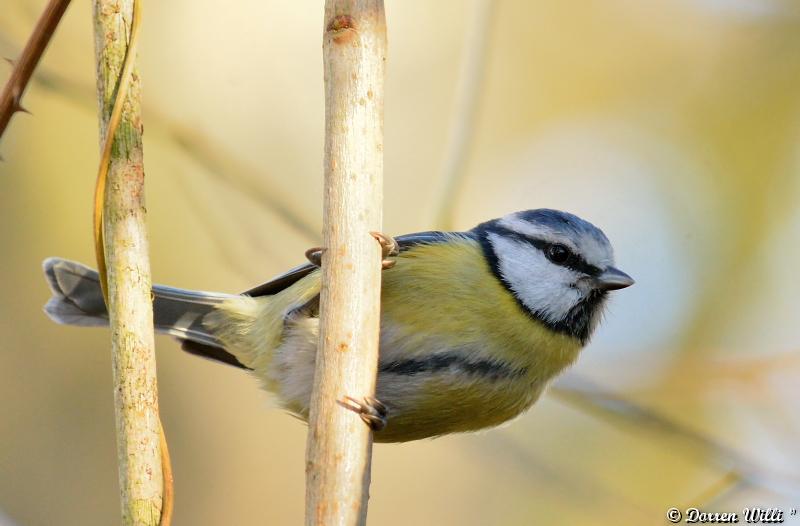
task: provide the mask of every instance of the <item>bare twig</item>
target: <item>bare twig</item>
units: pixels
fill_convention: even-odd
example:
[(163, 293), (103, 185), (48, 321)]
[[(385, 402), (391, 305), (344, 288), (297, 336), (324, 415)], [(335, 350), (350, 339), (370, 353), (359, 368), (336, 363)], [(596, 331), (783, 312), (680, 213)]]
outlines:
[(0, 96), (0, 139), (14, 113), (27, 111), (21, 104), (21, 99), (29, 81), (55, 30), (70, 2), (69, 0), (51, 0), (40, 17), (19, 59), (14, 62), (14, 69)]
[(119, 471), (123, 524), (128, 525), (156, 526), (169, 524), (171, 516), (171, 473), (163, 430), (159, 420), (149, 259), (145, 222), (141, 110), (139, 77), (134, 69), (140, 22), (140, 0), (94, 0), (93, 6), (101, 136), (101, 158), (95, 195), (94, 221), (96, 254), (111, 327)]
[[(320, 244), (320, 229), (301, 210), (289, 203), (289, 199), (280, 196), (279, 190), (264, 183), (269, 174), (265, 174), (263, 169), (251, 166), (237, 158), (219, 144), (196, 130), (192, 130), (171, 120), (151, 107), (148, 113), (149, 131), (170, 141), (179, 148), (190, 158), (206, 169), (211, 176), (223, 183), (249, 201), (256, 202), (270, 212), (276, 214), (285, 225), (295, 230), (310, 244)], [(94, 87), (85, 86), (46, 68), (41, 68), (32, 82), (60, 96), (83, 109), (95, 110), (84, 96)], [(5, 41), (0, 37), (0, 46)]]
[(573, 374), (561, 378), (548, 392), (586, 414), (597, 416), (623, 430), (635, 428), (636, 432), (649, 431), (655, 432), (662, 438), (668, 437), (675, 440), (688, 453), (709, 459), (723, 470), (735, 472), (737, 477), (751, 485), (768, 488), (783, 487), (800, 488), (800, 478), (791, 473), (779, 471), (760, 465), (747, 456), (701, 433), (663, 415), (658, 412), (600, 388), (584, 378), (577, 379)]
[(453, 113), (441, 168), (441, 179), (439, 183), (435, 202), (438, 207), (433, 223), (437, 229), (452, 230), (454, 210), (461, 192), (461, 185), (464, 179), (466, 164), (473, 136), (483, 82), (483, 78), (494, 5), (494, 0), (473, 0), (470, 19), (465, 33), (462, 60), (455, 90)]
[(360, 398), (373, 395), (375, 388), (378, 347), (381, 271), (381, 250), (369, 232), (381, 230), (382, 200), (384, 64), (386, 51), (386, 32), (383, 0), (326, 0), (323, 47), (326, 103), (324, 230), (323, 243), (327, 249), (322, 258), (322, 279), (320, 335), (310, 413), (307, 453), (306, 525), (363, 525), (366, 519), (372, 444), (371, 432), (358, 416), (337, 403), (349, 396)]
[[(209, 173), (224, 182), (247, 198), (257, 200), (260, 204), (280, 217), (285, 223), (312, 243), (319, 242), (319, 228), (314, 226), (293, 206), (290, 199), (280, 196), (277, 190), (266, 186), (262, 170), (251, 167), (224, 150), (218, 143), (211, 141), (200, 133), (178, 125), (169, 125), (170, 138), (189, 155), (207, 169)], [(257, 182), (255, 176), (262, 175)]]
[[(181, 194), (188, 204), (203, 233), (216, 248), (215, 254), (232, 273), (243, 278), (249, 282), (253, 282), (264, 279), (263, 272), (256, 273), (248, 266), (249, 258), (233, 240), (239, 236), (231, 236), (231, 231), (218, 216), (229, 213), (231, 206), (218, 198), (214, 201), (219, 205), (220, 212), (215, 212), (216, 208), (207, 206), (208, 198), (204, 201), (197, 189), (197, 178), (195, 173), (188, 175), (179, 170), (174, 170), (173, 174), (177, 176), (182, 190)], [(275, 253), (275, 247), (265, 246), (256, 245), (259, 253), (264, 255), (266, 259), (279, 259), (279, 255)], [(241, 193), (246, 197), (252, 198), (252, 195)], [(241, 226), (246, 227), (246, 223)]]
[[(590, 477), (576, 477), (563, 467), (563, 460), (545, 449), (541, 451), (531, 447), (529, 442), (521, 441), (505, 432), (493, 433), (491, 440), (494, 445), (490, 458), (496, 469), (500, 469), (510, 474), (515, 471), (530, 483), (538, 485), (545, 481), (546, 490), (578, 506), (604, 516), (613, 516), (618, 524), (646, 524), (652, 512), (633, 498), (612, 485), (607, 484)], [(484, 450), (474, 456), (479, 457), (487, 454)], [(486, 444), (476, 443), (471, 447), (482, 447)]]

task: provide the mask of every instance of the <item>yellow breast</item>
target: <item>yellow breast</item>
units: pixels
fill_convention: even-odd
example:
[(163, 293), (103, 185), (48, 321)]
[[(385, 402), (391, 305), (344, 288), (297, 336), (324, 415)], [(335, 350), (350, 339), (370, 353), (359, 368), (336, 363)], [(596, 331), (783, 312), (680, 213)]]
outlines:
[(423, 339), (434, 333), (454, 346), (475, 343), (486, 347), (488, 357), (506, 362), (518, 368), (527, 368), (531, 375), (540, 378), (549, 378), (574, 361), (581, 346), (577, 339), (554, 332), (525, 312), (513, 296), (492, 273), (478, 243), (469, 239), (458, 238), (451, 242), (416, 246), (402, 253), (396, 266), (383, 273), (383, 317), (385, 321), (409, 328), (404, 338)]
[[(381, 372), (378, 379), (378, 396), (388, 398), (389, 405), (412, 388), (418, 392), (397, 401), (395, 414), (384, 431), (375, 435), (377, 441), (396, 441), (494, 426), (516, 416), (536, 400), (547, 382), (575, 360), (581, 347), (577, 339), (551, 331), (527, 313), (492, 273), (478, 243), (469, 239), (455, 238), (450, 242), (416, 246), (402, 253), (396, 266), (384, 273), (381, 354)], [(429, 366), (417, 375), (407, 374), (413, 367), (391, 366), (404, 360), (423, 370), (426, 359)], [(449, 360), (431, 360), (432, 356), (447, 355)]]

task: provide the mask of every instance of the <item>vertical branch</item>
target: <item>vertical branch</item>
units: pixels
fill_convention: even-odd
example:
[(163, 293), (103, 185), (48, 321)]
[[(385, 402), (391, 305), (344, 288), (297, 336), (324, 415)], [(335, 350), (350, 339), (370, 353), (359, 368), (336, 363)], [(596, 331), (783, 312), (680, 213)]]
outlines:
[(377, 367), (380, 305), (380, 248), (369, 232), (380, 230), (382, 218), (383, 126), (384, 68), (386, 49), (385, 15), (382, 0), (327, 0), (325, 7), (323, 49), (326, 107), (324, 223), (320, 334), (310, 412), (307, 458), (306, 525), (362, 525), (366, 518), (372, 444), (371, 432), (357, 415), (338, 404), (345, 396), (362, 397), (374, 394)]
[(112, 351), (118, 454), (123, 524), (155, 526), (161, 521), (163, 484), (155, 358), (149, 258), (145, 222), (140, 81), (135, 67), (136, 43), (139, 21), (138, 0), (94, 0), (93, 8), (102, 158), (96, 198), (95, 229), (98, 264), (104, 279), (112, 337)]

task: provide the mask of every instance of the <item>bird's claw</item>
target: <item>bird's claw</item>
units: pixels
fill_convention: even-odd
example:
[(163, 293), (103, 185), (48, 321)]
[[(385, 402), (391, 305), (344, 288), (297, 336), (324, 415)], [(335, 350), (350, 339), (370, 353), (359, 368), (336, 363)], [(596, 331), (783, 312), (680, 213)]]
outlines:
[[(396, 260), (391, 260), (386, 258), (399, 255), (400, 251), (399, 245), (395, 239), (380, 232), (369, 232), (377, 240), (381, 247), (382, 252), (382, 269), (387, 269), (391, 268), (396, 264)], [(321, 267), (323, 253), (327, 250), (323, 247), (312, 247), (305, 252), (305, 256), (310, 263), (317, 267)]]
[(340, 405), (358, 414), (363, 421), (374, 431), (381, 431), (387, 424), (387, 416), (388, 410), (386, 406), (374, 397), (367, 396), (360, 400), (346, 395), (344, 400), (339, 402)]
[(321, 267), (322, 263), (322, 254), (327, 250), (322, 247), (313, 247), (305, 251), (305, 256), (309, 262), (313, 265), (317, 267)]
[(390, 257), (394, 257), (400, 254), (400, 246), (395, 239), (380, 232), (370, 232), (371, 235), (377, 240), (381, 247), (382, 251), (382, 269), (386, 270), (393, 267), (397, 262), (386, 258)]

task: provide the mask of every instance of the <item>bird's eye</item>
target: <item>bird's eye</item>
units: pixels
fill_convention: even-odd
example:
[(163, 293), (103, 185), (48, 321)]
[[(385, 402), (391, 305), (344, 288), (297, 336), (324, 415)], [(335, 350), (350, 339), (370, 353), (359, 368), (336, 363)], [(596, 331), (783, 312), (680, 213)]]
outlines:
[(546, 251), (546, 255), (549, 260), (554, 263), (559, 265), (563, 265), (570, 259), (571, 253), (567, 247), (563, 245), (559, 244), (552, 244), (547, 247)]

